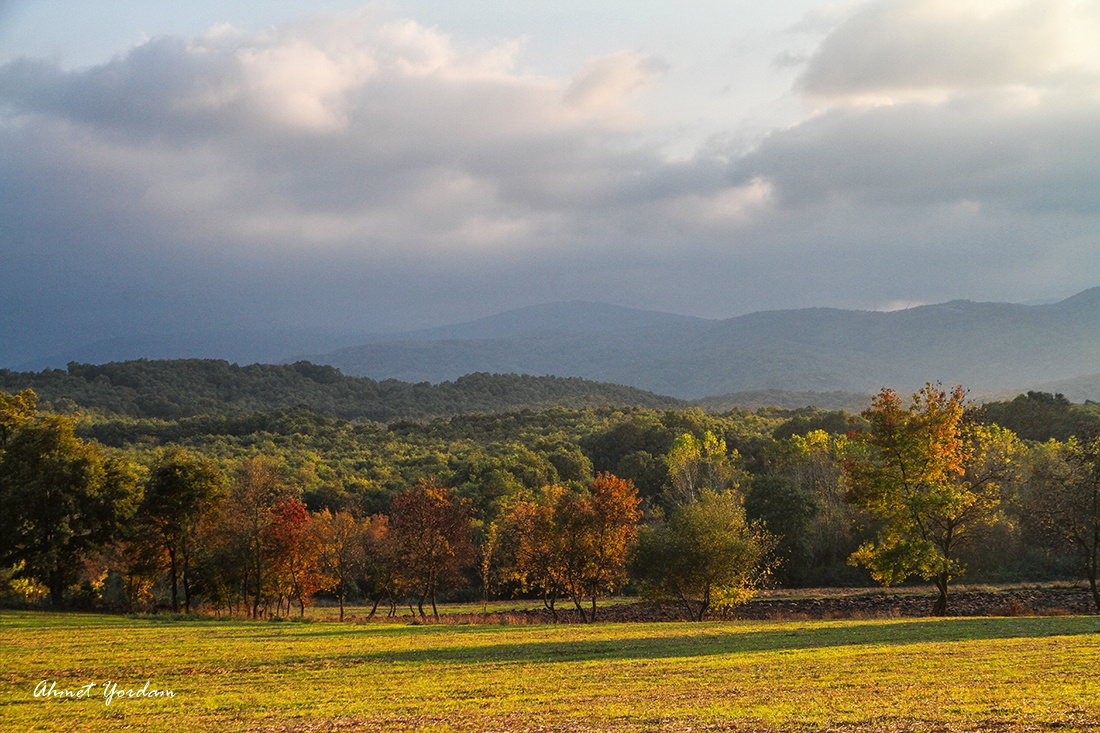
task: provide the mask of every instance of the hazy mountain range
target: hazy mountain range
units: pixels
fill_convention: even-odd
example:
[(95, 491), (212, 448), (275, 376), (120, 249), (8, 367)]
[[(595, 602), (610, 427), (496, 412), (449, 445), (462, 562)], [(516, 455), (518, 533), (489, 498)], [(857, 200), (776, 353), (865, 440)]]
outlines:
[(724, 320), (710, 320), (582, 302), (560, 303), (522, 309), (474, 321), (305, 357), (314, 362), (333, 365), (350, 375), (437, 382), (474, 372), (507, 372), (572, 376), (632, 386), (685, 399), (754, 391), (875, 392), (884, 385), (909, 390), (927, 382), (960, 383), (978, 394), (1041, 388), (1057, 382), (1071, 399), (1100, 399), (1100, 289), (1093, 288), (1058, 303), (1038, 305), (957, 301), (890, 312), (852, 311), (825, 308), (761, 312)]
[(218, 358), (241, 363), (309, 361), (335, 366), (347, 375), (437, 384), (477, 372), (577, 377), (623, 385), (719, 407), (732, 404), (816, 402), (821, 407), (853, 405), (885, 385), (908, 391), (930, 381), (966, 385), (974, 395), (1010, 396), (1028, 388), (1062, 392), (1073, 401), (1100, 400), (1100, 288), (1092, 288), (1058, 303), (1034, 305), (957, 301), (890, 312), (856, 311), (822, 308), (759, 312), (729, 319), (711, 320), (588, 302), (567, 302), (528, 307), (461, 324), (388, 335), (287, 332), (144, 337), (97, 344), (17, 367), (35, 369), (77, 361), (96, 363), (139, 358), (166, 359), (188, 357)]

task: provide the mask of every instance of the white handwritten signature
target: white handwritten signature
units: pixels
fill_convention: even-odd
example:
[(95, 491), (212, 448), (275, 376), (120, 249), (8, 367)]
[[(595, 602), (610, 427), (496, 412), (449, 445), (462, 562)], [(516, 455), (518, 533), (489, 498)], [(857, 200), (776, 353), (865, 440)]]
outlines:
[(171, 690), (163, 690), (152, 687), (151, 680), (146, 680), (142, 687), (122, 687), (117, 682), (111, 681), (101, 684), (92, 682), (76, 687), (59, 687), (56, 681), (43, 680), (36, 685), (33, 693), (35, 698), (87, 699), (96, 695), (95, 688), (101, 688), (100, 694), (104, 700), (104, 705), (109, 706), (115, 699), (128, 698), (174, 698), (177, 694)]

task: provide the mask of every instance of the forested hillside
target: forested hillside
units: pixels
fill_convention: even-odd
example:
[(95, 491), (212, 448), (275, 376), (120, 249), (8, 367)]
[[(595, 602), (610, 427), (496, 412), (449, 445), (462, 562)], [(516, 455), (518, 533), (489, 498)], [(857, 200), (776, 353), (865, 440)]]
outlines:
[[(942, 591), (935, 612), (947, 612), (949, 581), (1012, 581), (1086, 577), (1094, 585), (1100, 544), (1074, 532), (1096, 526), (1095, 499), (1100, 491), (1100, 405), (1074, 405), (1062, 396), (1036, 392), (984, 406), (967, 405), (964, 391), (927, 387), (909, 399), (883, 389), (859, 416), (840, 410), (764, 408), (708, 413), (696, 407), (556, 407), (379, 421), (333, 417), (303, 402), (275, 410), (249, 410), (248, 406), (307, 397), (333, 411), (370, 380), (349, 380), (333, 369), (303, 363), (278, 367), (236, 367), (223, 362), (137, 363), (32, 374), (44, 384), (69, 385), (53, 399), (70, 414), (43, 409), (32, 390), (0, 395), (0, 596), (138, 609), (164, 605), (207, 608), (260, 616), (305, 606), (311, 597), (417, 603), (487, 594), (572, 601), (576, 613), (591, 620), (597, 596), (626, 589), (657, 603), (680, 603), (691, 619), (738, 604), (768, 583), (786, 586), (861, 585), (933, 578)], [(474, 375), (451, 386), (479, 385), (482, 401), (500, 395), (499, 385), (572, 386), (575, 381)], [(450, 549), (432, 559), (417, 554), (429, 537)]]
[(67, 370), (46, 370), (39, 372), (0, 371), (0, 389), (11, 393), (33, 388), (43, 405), (64, 408), (96, 409), (126, 416), (148, 418), (176, 418), (201, 415), (237, 415), (305, 406), (324, 416), (352, 420), (386, 421), (468, 413), (561, 407), (635, 406), (660, 408), (684, 406), (684, 402), (633, 388), (573, 378), (537, 377), (512, 374), (471, 374), (437, 385), (345, 376), (336, 368), (303, 362), (286, 365), (236, 365), (224, 361), (191, 359), (155, 361), (141, 360), (100, 365), (70, 364)]
[[(4, 516), (0, 586), (29, 599), (42, 588), (54, 599), (137, 608), (179, 599), (180, 581), (188, 604), (266, 614), (320, 592), (348, 599), (431, 601), (477, 592), (540, 595), (552, 608), (556, 597), (571, 598), (583, 617), (580, 600), (627, 587), (656, 601), (675, 602), (685, 582), (692, 584), (683, 606), (693, 619), (749, 596), (763, 581), (787, 586), (868, 584), (873, 578), (930, 577), (925, 565), (910, 565), (892, 544), (876, 549), (885, 527), (910, 517), (873, 498), (893, 485), (890, 456), (932, 450), (923, 460), (968, 467), (953, 479), (951, 469), (927, 486), (971, 506), (944, 540), (941, 559), (950, 579), (1013, 580), (1074, 577), (1083, 557), (1065, 533), (1077, 496), (1092, 490), (1100, 446), (1090, 435), (1100, 421), (1095, 408), (1070, 404), (1059, 396), (1036, 393), (964, 412), (961, 391), (949, 396), (930, 388), (909, 405), (885, 390), (862, 418), (840, 411), (763, 409), (707, 414), (697, 408), (661, 410), (637, 407), (533, 410), (440, 417), (425, 421), (349, 422), (302, 406), (278, 411), (157, 418), (86, 412), (76, 419), (36, 411), (34, 394), (0, 395), (0, 493), (13, 512)], [(434, 512), (447, 524), (454, 559), (439, 587), (418, 586), (415, 525)], [(927, 443), (916, 437), (945, 418), (961, 441)], [(719, 561), (698, 551), (728, 553), (721, 580), (700, 580), (697, 569)], [(39, 511), (42, 496), (63, 494), (73, 514)], [(587, 568), (596, 574), (564, 586), (567, 568)], [(84, 373), (92, 386), (108, 384), (109, 375)], [(358, 547), (358, 555), (329, 555), (338, 547)], [(1022, 441), (993, 420), (1016, 427), (1030, 442)], [(893, 544), (907, 532), (904, 523), (890, 530)], [(57, 520), (76, 533), (56, 536)], [(917, 512), (955, 503), (919, 504)], [(1070, 433), (1076, 440), (1048, 441)]]

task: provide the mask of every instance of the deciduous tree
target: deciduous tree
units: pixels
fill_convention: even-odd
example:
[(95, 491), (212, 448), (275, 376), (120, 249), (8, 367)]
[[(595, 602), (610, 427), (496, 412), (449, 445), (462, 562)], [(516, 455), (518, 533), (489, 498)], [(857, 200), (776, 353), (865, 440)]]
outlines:
[(199, 521), (203, 514), (210, 510), (222, 491), (226, 477), (212, 460), (177, 449), (164, 454), (153, 466), (146, 481), (140, 516), (151, 525), (157, 543), (167, 557), (173, 612), (179, 611), (178, 586), (182, 579), (185, 612), (191, 611), (191, 564)]
[(706, 430), (701, 440), (690, 433), (682, 434), (675, 440), (666, 457), (670, 483), (668, 500), (670, 504), (690, 503), (704, 490), (720, 492), (738, 488), (745, 474), (736, 465), (739, 457), (736, 450), (730, 455), (725, 441)]
[(325, 510), (315, 516), (314, 525), (318, 544), (321, 575), (321, 586), (336, 593), (339, 603), (339, 619), (344, 621), (346, 598), (355, 591), (357, 579), (363, 571), (366, 563), (366, 550), (363, 525), (350, 513), (342, 511), (334, 513)]
[(557, 618), (556, 600), (564, 591), (565, 538), (557, 523), (562, 519), (563, 505), (568, 499), (568, 490), (558, 485), (547, 485), (535, 496), (521, 499), (510, 504), (504, 512), (502, 542), (510, 551), (511, 559), (510, 568), (512, 576), (524, 591), (533, 590), (538, 593), (547, 609)]
[(1039, 528), (1052, 544), (1071, 547), (1077, 556), (1088, 582), (1095, 606), (1100, 612), (1100, 591), (1097, 580), (1100, 569), (1100, 438), (1084, 442), (1072, 439), (1066, 443), (1052, 441), (1036, 449), (1037, 455), (1024, 504), (1028, 521)]
[(646, 596), (657, 601), (674, 601), (682, 604), (692, 620), (701, 621), (712, 607), (724, 612), (752, 597), (770, 571), (769, 554), (774, 547), (774, 540), (760, 526), (748, 523), (740, 497), (734, 491), (716, 492), (704, 488), (694, 501), (678, 504), (670, 512), (667, 521), (660, 515), (653, 524), (642, 528), (634, 564)]
[[(626, 563), (637, 535), (637, 524), (642, 514), (638, 508), (640, 500), (633, 483), (610, 474), (600, 473), (584, 494), (562, 493), (555, 509), (554, 522), (559, 529), (562, 555), (560, 572), (563, 586), (585, 622), (595, 621), (597, 599), (600, 593), (616, 591), (627, 580)], [(586, 612), (582, 604), (583, 599), (590, 599), (590, 613)]]
[(398, 571), (407, 590), (417, 598), (419, 615), (424, 616), (424, 602), (430, 600), (434, 617), (439, 618), (436, 602), (438, 594), (456, 585), (462, 579), (461, 571), (472, 563), (475, 555), (471, 532), (471, 521), (468, 503), (456, 496), (448, 489), (428, 480), (422, 480), (415, 486), (407, 489), (394, 498), (391, 511), (390, 530)]
[(0, 438), (3, 442), (0, 458), (0, 559), (11, 566), (21, 563), (19, 573), (48, 587), (52, 604), (61, 604), (68, 587), (80, 577), (82, 561), (115, 538), (121, 525), (133, 516), (140, 501), (136, 467), (123, 458), (106, 456), (97, 444), (85, 442), (74, 435), (74, 420), (59, 415), (37, 415), (32, 395), (24, 393), (13, 399), (6, 396), (0, 408)]
[(1003, 481), (1011, 471), (1018, 444), (1012, 432), (994, 426), (986, 427), (964, 421), (964, 392), (960, 386), (949, 392), (928, 384), (905, 407), (895, 391), (883, 388), (863, 415), (870, 427), (854, 437), (866, 450), (845, 460), (850, 502), (867, 512), (877, 522), (877, 536), (854, 553), (851, 559), (866, 566), (883, 585), (894, 585), (913, 575), (933, 580), (939, 593), (932, 612), (942, 616), (947, 610), (949, 581), (964, 571), (957, 554), (962, 545), (975, 539), (981, 530), (997, 520)]
[(263, 456), (245, 459), (238, 467), (236, 480), (228, 498), (224, 518), (226, 529), (239, 549), (238, 561), (244, 569), (245, 596), (251, 598), (251, 617), (260, 618), (261, 606), (270, 598), (274, 576), (275, 554), (270, 539), (270, 528), (275, 520), (274, 510), (280, 501), (289, 495), (289, 490), (283, 479), (283, 465), (276, 460)]
[(273, 574), (288, 596), (287, 609), (289, 614), (290, 598), (297, 600), (302, 618), (308, 599), (323, 586), (320, 564), (321, 548), (317, 533), (313, 531), (311, 517), (303, 503), (297, 497), (288, 496), (278, 499), (272, 511), (272, 521), (267, 530), (265, 542), (273, 559)]

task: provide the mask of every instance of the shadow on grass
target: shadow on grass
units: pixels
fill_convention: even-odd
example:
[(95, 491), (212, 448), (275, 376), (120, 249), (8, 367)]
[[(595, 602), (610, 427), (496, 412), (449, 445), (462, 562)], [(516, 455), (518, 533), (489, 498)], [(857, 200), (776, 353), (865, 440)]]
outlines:
[(779, 629), (736, 626), (713, 625), (699, 628), (699, 633), (690, 633), (691, 627), (679, 627), (682, 633), (625, 638), (616, 640), (594, 639), (551, 641), (513, 642), (382, 652), (342, 656), (345, 661), (437, 664), (442, 663), (462, 664), (636, 660), (765, 652), (791, 652), (799, 650), (862, 645), (903, 645), (921, 643), (942, 643), (1006, 639), (1034, 639), (1061, 636), (1100, 634), (1100, 619), (1089, 617), (1037, 618), (982, 618), (796, 626)]

